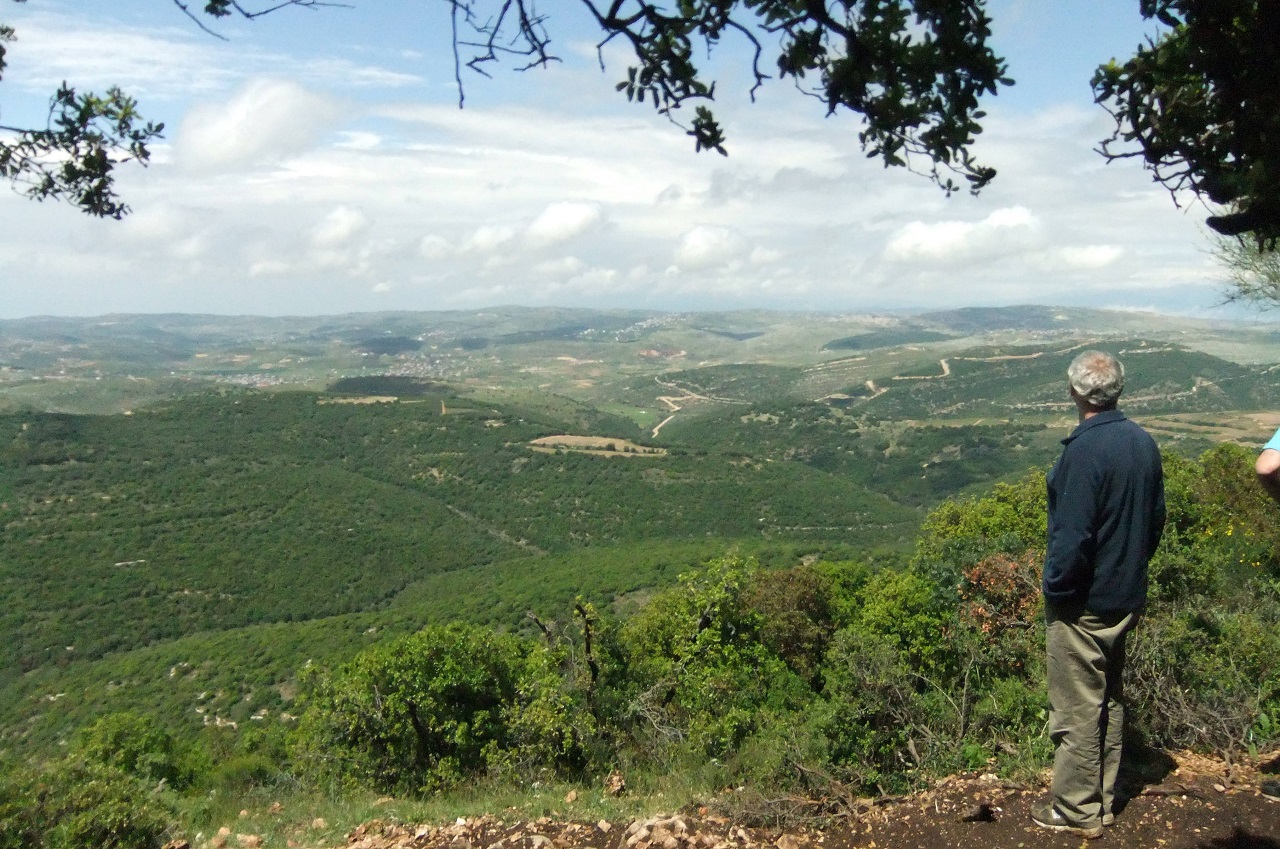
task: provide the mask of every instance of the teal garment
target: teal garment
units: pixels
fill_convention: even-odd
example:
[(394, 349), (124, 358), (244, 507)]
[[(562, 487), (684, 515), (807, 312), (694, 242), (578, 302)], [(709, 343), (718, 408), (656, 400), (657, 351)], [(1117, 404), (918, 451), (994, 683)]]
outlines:
[(1280, 430), (1277, 431), (1270, 440), (1263, 446), (1263, 450), (1270, 449), (1280, 451)]

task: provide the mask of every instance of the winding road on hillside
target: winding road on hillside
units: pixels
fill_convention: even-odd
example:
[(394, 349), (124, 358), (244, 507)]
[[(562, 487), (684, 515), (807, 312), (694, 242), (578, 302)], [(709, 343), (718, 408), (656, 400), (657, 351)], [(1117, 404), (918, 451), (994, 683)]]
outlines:
[(672, 381), (665, 381), (655, 376), (655, 382), (662, 387), (680, 392), (680, 395), (668, 396), (658, 396), (657, 400), (666, 404), (672, 413), (652, 429), (652, 436), (657, 437), (664, 426), (674, 419), (676, 414), (683, 408), (683, 404), (693, 400), (721, 403), (744, 403), (739, 399), (720, 398), (697, 393), (690, 389)]

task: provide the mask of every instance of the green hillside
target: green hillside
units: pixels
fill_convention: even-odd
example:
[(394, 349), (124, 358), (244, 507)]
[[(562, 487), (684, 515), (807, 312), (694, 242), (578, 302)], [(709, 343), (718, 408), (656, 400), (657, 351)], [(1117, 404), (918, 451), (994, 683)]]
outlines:
[[(171, 641), (194, 640), (200, 668), (219, 667), (218, 691), (239, 694), (255, 676), (284, 681), (326, 640), (285, 637), (296, 623), (335, 622), (338, 629), (406, 630), (454, 618), (519, 629), (527, 609), (562, 610), (579, 594), (604, 605), (673, 580), (680, 570), (736, 547), (764, 559), (837, 549), (852, 553), (909, 546), (923, 507), (1050, 464), (1071, 421), (1061, 378), (1070, 359), (1089, 339), (970, 347), (942, 357), (913, 344), (803, 365), (728, 363), (629, 376), (604, 362), (592, 392), (617, 401), (597, 404), (519, 384), (468, 388), (429, 377), (386, 370), (333, 379), (328, 393), (226, 389), (193, 393), (125, 416), (16, 412), (0, 415), (0, 624), (11, 637), (0, 648), (0, 700), (21, 715), (32, 715), (35, 694), (86, 675), (100, 683), (78, 685), (86, 694), (118, 677), (114, 665), (143, 647), (168, 661)], [(1160, 415), (1160, 440), (1192, 456), (1212, 445), (1214, 413), (1232, 411), (1228, 438), (1249, 438), (1238, 411), (1280, 408), (1280, 374), (1163, 342), (1110, 340), (1129, 367), (1125, 409), (1139, 417)], [(484, 348), (527, 349), (573, 341), (592, 346), (651, 344), (664, 334), (682, 333), (735, 346), (760, 345), (790, 333), (766, 314), (639, 322), (633, 313), (598, 317), (585, 329), (574, 312), (512, 313), (436, 316), (445, 337), (486, 338)], [(417, 339), (408, 316), (365, 317), (313, 322), (280, 337), (279, 348), (332, 343), (408, 350)], [(207, 327), (193, 317), (129, 322), (114, 351), (151, 341), (181, 355)], [(532, 447), (537, 438), (573, 433), (664, 450), (646, 455)], [(221, 656), (223, 639), (247, 640), (267, 625), (281, 628), (252, 674)], [(668, 416), (657, 437), (638, 428), (633, 410), (660, 392), (674, 411), (650, 403), (649, 422)], [(92, 346), (104, 329), (49, 331), (63, 345)]]
[(0, 347), (0, 625), (0, 799), (30, 799), (27, 781), (124, 788), (177, 807), (187, 831), (211, 834), (227, 817), (291, 794), (350, 790), (416, 796), (480, 781), (570, 780), (593, 786), (619, 766), (656, 788), (673, 775), (699, 788), (757, 786), (784, 794), (882, 793), (963, 768), (1025, 776), (1044, 765), (1042, 623), (1036, 604), (1045, 515), (1043, 474), (1076, 418), (1064, 391), (1066, 363), (1085, 346), (1116, 351), (1129, 369), (1124, 408), (1152, 431), (1166, 453), (1171, 525), (1152, 567), (1152, 602), (1135, 664), (1144, 735), (1158, 745), (1235, 749), (1274, 741), (1277, 698), (1275, 509), (1253, 482), (1251, 451), (1279, 422), (1280, 382), (1271, 330), (1031, 307), (912, 317), (508, 310), (281, 319), (162, 316), (8, 323)]
[(673, 422), (662, 431), (666, 439), (752, 455), (786, 463), (798, 463), (879, 491), (904, 504), (929, 505), (973, 486), (1021, 474), (1028, 467), (1046, 467), (1057, 455), (1064, 429), (1047, 427), (1042, 421), (934, 424), (902, 422), (812, 402), (746, 405)]
[[(1073, 407), (1064, 394), (1064, 376), (1071, 359), (1086, 347), (1099, 347), (1096, 339), (1052, 344), (977, 347), (870, 377), (880, 392), (858, 385), (846, 388), (862, 412), (887, 418), (908, 419), (986, 416), (1015, 417), (1069, 414)], [(1260, 366), (1245, 366), (1177, 345), (1138, 339), (1107, 340), (1106, 348), (1116, 353), (1126, 365), (1125, 409), (1135, 414), (1250, 409), (1274, 409), (1280, 406), (1280, 374)]]
[[(907, 544), (920, 515), (848, 476), (718, 448), (678, 449), (668, 454), (603, 456), (563, 449), (533, 450), (532, 439), (569, 432), (638, 439), (631, 423), (571, 403), (496, 407), (449, 394), (371, 403), (344, 394), (234, 392), (196, 396), (128, 416), (0, 415), (0, 516), (6, 531), (0, 543), (0, 626), (13, 637), (0, 646), (0, 686), (65, 668), (74, 677), (85, 664), (186, 637), (216, 647), (196, 668), (227, 664), (215, 638), (190, 636), (383, 611), (363, 628), (410, 627), (457, 618), (518, 627), (527, 608), (562, 610), (579, 593), (607, 604), (621, 595), (668, 582), (682, 569), (737, 546), (765, 552), (800, 543), (812, 551), (835, 545), (850, 550)], [(236, 660), (217, 690), (240, 691), (236, 678), (289, 677), (310, 657), (314, 640), (272, 637), (273, 663)]]

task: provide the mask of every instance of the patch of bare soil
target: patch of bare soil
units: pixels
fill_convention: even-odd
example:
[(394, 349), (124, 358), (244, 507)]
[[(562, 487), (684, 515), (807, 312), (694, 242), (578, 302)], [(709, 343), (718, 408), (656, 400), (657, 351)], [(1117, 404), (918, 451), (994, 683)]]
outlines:
[[(1121, 783), (1128, 796), (1115, 821), (1098, 840), (1086, 842), (1076, 833), (1046, 831), (1030, 821), (1030, 807), (1045, 794), (1045, 787), (1016, 784), (990, 775), (974, 774), (946, 777), (923, 792), (895, 799), (865, 800), (853, 806), (855, 812), (817, 828), (750, 828), (700, 808), (690, 813), (628, 823), (588, 823), (543, 819), (509, 823), (489, 815), (442, 826), (367, 822), (348, 837), (348, 849), (721, 849), (1053, 849), (1086, 845), (1132, 849), (1280, 849), (1280, 805), (1258, 794), (1259, 769), (1188, 754), (1172, 757), (1160, 753), (1122, 774)], [(1280, 772), (1279, 756), (1261, 768), (1262, 772)]]
[(534, 439), (529, 444), (534, 451), (551, 452), (558, 450), (574, 451), (579, 453), (598, 454), (616, 456), (637, 456), (641, 455), (662, 456), (667, 454), (666, 449), (657, 447), (640, 445), (625, 439), (606, 437), (570, 435), (556, 435)]

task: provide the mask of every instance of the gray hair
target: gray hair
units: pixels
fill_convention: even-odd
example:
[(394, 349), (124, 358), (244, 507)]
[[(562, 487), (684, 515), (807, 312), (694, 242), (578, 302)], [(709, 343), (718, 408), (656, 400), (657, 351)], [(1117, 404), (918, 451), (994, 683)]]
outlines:
[(1123, 390), (1124, 382), (1124, 367), (1114, 356), (1101, 351), (1089, 350), (1078, 355), (1071, 363), (1068, 369), (1068, 376), (1072, 389), (1092, 407), (1102, 408), (1113, 406), (1119, 398)]

